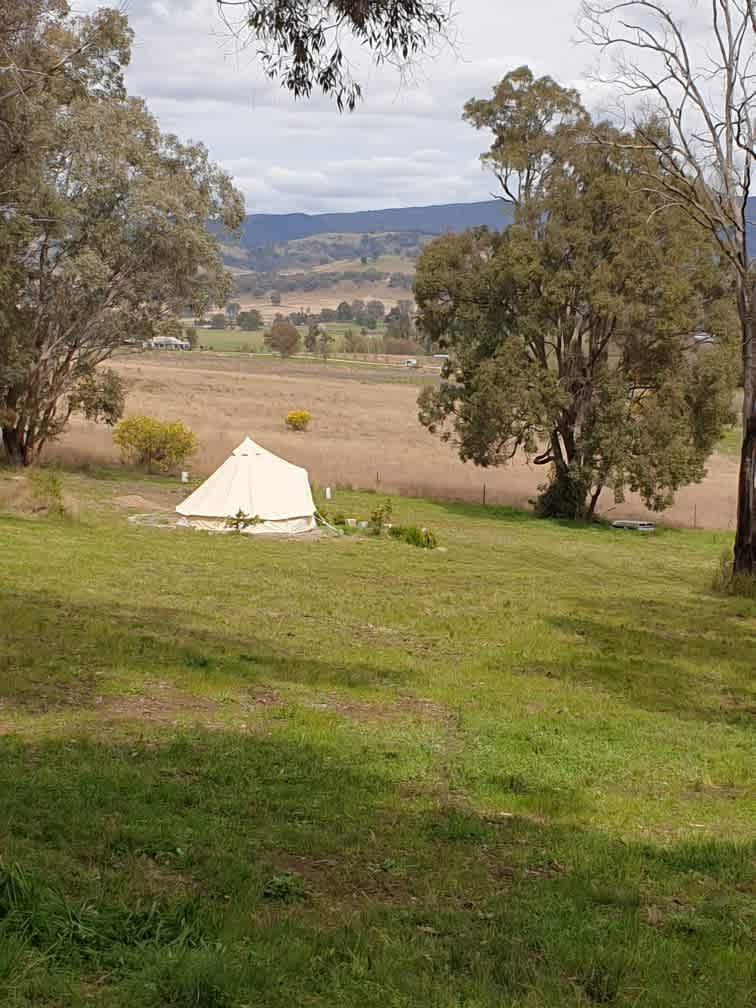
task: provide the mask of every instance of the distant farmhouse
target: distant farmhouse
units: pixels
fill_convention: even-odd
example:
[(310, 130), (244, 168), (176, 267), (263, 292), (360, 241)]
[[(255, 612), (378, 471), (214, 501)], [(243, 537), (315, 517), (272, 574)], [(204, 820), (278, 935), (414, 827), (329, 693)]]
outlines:
[(189, 341), (169, 336), (155, 336), (144, 344), (146, 349), (172, 350), (177, 351), (189, 351), (191, 348)]

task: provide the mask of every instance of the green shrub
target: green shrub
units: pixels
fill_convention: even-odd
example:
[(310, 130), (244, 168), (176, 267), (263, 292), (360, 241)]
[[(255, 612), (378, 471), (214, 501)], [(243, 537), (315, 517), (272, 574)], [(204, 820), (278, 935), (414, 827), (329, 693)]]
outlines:
[(732, 551), (726, 550), (722, 554), (713, 576), (711, 586), (714, 591), (720, 594), (756, 599), (756, 578), (748, 575), (734, 575), (733, 570), (733, 556)]
[(291, 430), (298, 431), (306, 431), (311, 421), (312, 417), (310, 413), (306, 410), (295, 410), (289, 412), (285, 418), (285, 423)]
[(249, 516), (240, 508), (237, 513), (232, 517), (227, 518), (225, 522), (225, 527), (241, 533), (251, 526), (262, 524), (264, 520), (257, 516)]
[(586, 498), (590, 488), (584, 476), (577, 472), (570, 472), (554, 479), (550, 483), (539, 487), (540, 493), (537, 499), (531, 502), (538, 517), (555, 519), (582, 520), (586, 517)]
[(49, 514), (62, 516), (65, 512), (62, 496), (62, 483), (59, 475), (55, 470), (47, 469), (33, 469), (28, 476), (28, 481), (30, 486), (35, 507), (41, 511), (45, 511)]
[(332, 522), (329, 505), (325, 497), (325, 491), (320, 488), (311, 482), (310, 487), (317, 514), (326, 521)]
[(162, 422), (150, 417), (142, 416), (135, 416), (122, 421), (117, 426), (113, 435), (115, 443), (119, 446), (125, 459), (146, 467), (148, 472), (168, 472), (183, 464), (197, 449), (197, 442), (194, 434), (180, 421)]
[(264, 884), (262, 894), (265, 899), (287, 903), (295, 902), (303, 899), (308, 895), (301, 876), (287, 872), (271, 878)]
[(422, 529), (416, 526), (392, 526), (389, 530), (389, 535), (395, 539), (417, 547), (428, 549), (432, 549), (436, 548), (438, 544), (436, 536), (429, 529)]
[(368, 528), (371, 535), (381, 536), (384, 526), (390, 523), (393, 512), (393, 505), (391, 499), (387, 498), (382, 505), (375, 508), (371, 514), (368, 523)]

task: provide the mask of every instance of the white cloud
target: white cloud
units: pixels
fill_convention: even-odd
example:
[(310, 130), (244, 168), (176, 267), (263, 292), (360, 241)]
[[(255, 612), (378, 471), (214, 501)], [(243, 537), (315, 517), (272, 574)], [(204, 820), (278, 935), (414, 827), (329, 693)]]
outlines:
[[(474, 96), (485, 96), (507, 71), (524, 63), (567, 84), (582, 80), (590, 55), (572, 43), (577, 0), (458, 0), (456, 47), (424, 62), (404, 85), (390, 67), (375, 68), (362, 58), (358, 75), (365, 85), (365, 100), (354, 113), (339, 115), (331, 103), (319, 96), (298, 103), (263, 76), (250, 50), (240, 50), (217, 16), (214, 0), (130, 0), (125, 7), (136, 35), (132, 61), (127, 77), (130, 90), (145, 97), (164, 130), (206, 143), (213, 157), (231, 171), (247, 199), (248, 212), (311, 212), (487, 199), (495, 188), (494, 180), (482, 170), (478, 158), (488, 139), (460, 120), (464, 101)], [(100, 6), (95, 0), (77, 0), (78, 9)]]

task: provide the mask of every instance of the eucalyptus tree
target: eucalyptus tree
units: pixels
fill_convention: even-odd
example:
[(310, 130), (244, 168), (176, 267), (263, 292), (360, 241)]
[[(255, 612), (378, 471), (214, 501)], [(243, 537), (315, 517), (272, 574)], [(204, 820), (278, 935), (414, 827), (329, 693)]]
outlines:
[(242, 41), (254, 47), (269, 78), (279, 82), (296, 97), (309, 97), (315, 89), (334, 99), (339, 110), (354, 109), (362, 94), (362, 86), (352, 76), (348, 48), (350, 43), (369, 51), (376, 63), (392, 63), (401, 67), (430, 50), (447, 33), (452, 17), (452, 4), (443, 0), (216, 0), (227, 24)]
[[(575, 518), (591, 516), (605, 487), (620, 501), (627, 489), (640, 493), (650, 507), (663, 510), (681, 485), (702, 479), (707, 459), (729, 415), (734, 382), (733, 313), (728, 310), (728, 278), (718, 259), (714, 239), (684, 214), (653, 215), (654, 202), (635, 183), (640, 166), (651, 172), (654, 161), (639, 152), (594, 142), (596, 130), (622, 140), (621, 133), (591, 122), (576, 93), (520, 67), (498, 84), (492, 98), (468, 102), (464, 116), (477, 127), (494, 133), (485, 158), (516, 205), (514, 223), (502, 234), (481, 230), (442, 237), (424, 248), (417, 269), (418, 325), (435, 346), (450, 354), (441, 385), (425, 390), (420, 399), (420, 422), (456, 444), (462, 458), (484, 466), (505, 464), (520, 451), (550, 474), (538, 503), (543, 514)], [(704, 330), (715, 336), (714, 344), (699, 345), (695, 335)]]
[(125, 17), (116, 11), (102, 11), (86, 18), (71, 17), (64, 1), (15, 0), (1, 12), (0, 33), (5, 62), (0, 75), (0, 160), (3, 192), (0, 225), (0, 429), (5, 452), (13, 463), (30, 464), (48, 441), (60, 435), (74, 410), (113, 423), (123, 407), (123, 390), (116, 374), (100, 367), (130, 337), (151, 335), (155, 325), (189, 307), (197, 314), (226, 299), (231, 287), (216, 243), (207, 230), (207, 220), (218, 219), (231, 229), (240, 223), (244, 207), (228, 176), (211, 163), (202, 144), (187, 145), (162, 132), (142, 101), (126, 96), (121, 73), (128, 60), (131, 36)]

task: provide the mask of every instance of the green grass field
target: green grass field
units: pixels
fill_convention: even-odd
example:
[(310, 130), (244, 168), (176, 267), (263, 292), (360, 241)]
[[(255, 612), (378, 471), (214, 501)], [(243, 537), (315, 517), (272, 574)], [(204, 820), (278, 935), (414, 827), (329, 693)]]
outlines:
[[(257, 353), (265, 351), (264, 336), (264, 329), (257, 331), (247, 332), (236, 329), (221, 330), (217, 329), (197, 329), (198, 344), (213, 351)], [(343, 334), (349, 329), (359, 333), (359, 327), (354, 323), (343, 323), (335, 322), (322, 325), (334, 338), (333, 349), (337, 353), (343, 350)], [(382, 338), (385, 333), (385, 326), (381, 324), (369, 334), (375, 340)], [(298, 327), (303, 338), (305, 334), (306, 326)]]
[(265, 350), (263, 329), (249, 332), (236, 329), (197, 329), (197, 337), (198, 345), (216, 351), (258, 353)]
[[(72, 517), (0, 516), (0, 1003), (9, 1008), (249, 1008), (503, 1008), (745, 1006), (752, 1003), (754, 698), (756, 607), (752, 601), (714, 596), (707, 585), (728, 536), (663, 530), (651, 536), (541, 522), (515, 511), (395, 499), (395, 520), (429, 526), (444, 548), (430, 553), (388, 540), (259, 541), (129, 525), (116, 499), (135, 494), (168, 506), (179, 499), (175, 482), (105, 470), (61, 476)], [(377, 501), (369, 494), (339, 493), (333, 507), (348, 516), (365, 517)]]

